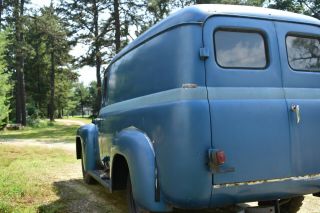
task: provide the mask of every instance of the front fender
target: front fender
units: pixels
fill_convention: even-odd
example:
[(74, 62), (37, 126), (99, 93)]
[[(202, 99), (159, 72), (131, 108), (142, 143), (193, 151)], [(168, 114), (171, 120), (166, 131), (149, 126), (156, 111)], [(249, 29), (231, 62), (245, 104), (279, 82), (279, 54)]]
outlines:
[(83, 162), (85, 171), (90, 171), (98, 169), (97, 167), (98, 163), (98, 153), (98, 132), (97, 127), (93, 124), (86, 124), (88, 125), (81, 126), (77, 131), (77, 137), (79, 137), (81, 141), (81, 146)]
[(117, 134), (114, 140), (114, 144), (111, 150), (112, 157), (118, 154), (123, 155), (126, 160), (129, 168), (129, 172), (131, 180), (133, 196), (134, 196), (136, 202), (144, 208), (153, 211), (159, 211), (163, 212), (172, 210), (163, 201), (161, 198), (160, 201), (155, 201), (156, 189), (156, 175), (155, 154), (152, 143), (146, 134), (135, 128), (131, 127), (123, 130)]

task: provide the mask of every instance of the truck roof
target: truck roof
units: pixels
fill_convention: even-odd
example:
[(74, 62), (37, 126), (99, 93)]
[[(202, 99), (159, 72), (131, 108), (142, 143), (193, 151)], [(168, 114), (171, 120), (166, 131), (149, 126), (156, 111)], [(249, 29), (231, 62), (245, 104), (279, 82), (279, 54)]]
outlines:
[(196, 5), (187, 7), (176, 12), (172, 14), (163, 20), (156, 24), (133, 41), (129, 44), (116, 55), (113, 59), (110, 64), (111, 64), (118, 59), (123, 55), (132, 49), (161, 32), (169, 28), (173, 27), (177, 25), (191, 23), (196, 23), (200, 24), (206, 21), (207, 18), (214, 15), (221, 15), (254, 18), (274, 20), (280, 21), (284, 21), (307, 24), (316, 25), (320, 26), (320, 20), (312, 17), (295, 13), (267, 8), (238, 5), (207, 4)]

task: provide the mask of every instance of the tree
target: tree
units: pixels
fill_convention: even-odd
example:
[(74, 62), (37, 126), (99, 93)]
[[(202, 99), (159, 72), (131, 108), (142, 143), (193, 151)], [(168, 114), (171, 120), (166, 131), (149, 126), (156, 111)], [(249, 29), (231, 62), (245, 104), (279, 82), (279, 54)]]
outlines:
[(93, 108), (97, 106), (94, 104), (94, 100), (96, 100), (97, 95), (96, 84), (98, 84), (94, 81), (90, 83), (89, 86), (88, 91), (89, 89), (89, 98), (88, 96), (89, 107), (91, 107), (93, 116), (95, 116), (98, 114), (94, 114), (97, 112), (97, 109)]
[(70, 0), (61, 0), (60, 11), (64, 18), (66, 24), (71, 32), (74, 45), (79, 42), (89, 46), (87, 54), (78, 58), (78, 66), (81, 67), (88, 65), (89, 66), (95, 66), (96, 70), (97, 86), (97, 100), (95, 100), (96, 105), (100, 106), (101, 100), (101, 69), (103, 62), (104, 64), (103, 58), (106, 53), (104, 49), (103, 51), (104, 46), (109, 46), (109, 42), (105, 40), (105, 36), (107, 32), (106, 25), (107, 25), (101, 17), (106, 10), (109, 5), (112, 5), (106, 0), (90, 0), (86, 1)]
[(61, 68), (56, 71), (56, 76), (57, 81), (55, 85), (55, 103), (57, 112), (57, 116), (58, 118), (62, 118), (65, 114), (69, 115), (70, 112), (74, 110), (78, 102), (79, 98), (75, 92), (75, 88), (76, 84), (74, 83), (77, 79), (78, 77), (77, 73), (76, 73), (70, 69), (66, 68)]
[(89, 88), (86, 87), (82, 84), (84, 83), (78, 83), (77, 85), (76, 83), (75, 95), (80, 98), (79, 99), (78, 106), (80, 109), (82, 117), (84, 116), (84, 109), (89, 106), (90, 102), (89, 101)]
[(41, 12), (41, 16), (38, 17), (41, 31), (45, 41), (47, 54), (49, 55), (50, 67), (50, 92), (48, 110), (48, 114), (51, 121), (55, 120), (54, 119), (55, 105), (56, 104), (55, 99), (55, 81), (56, 71), (59, 66), (63, 66), (67, 64), (71, 60), (71, 56), (69, 55), (70, 47), (67, 40), (67, 33), (60, 21), (58, 16), (54, 14), (54, 9), (52, 3), (51, 6), (46, 8), (43, 8)]
[(72, 33), (72, 39), (74, 44), (81, 43), (88, 46), (88, 50), (86, 54), (77, 59), (79, 67), (87, 66), (93, 66), (96, 68), (97, 88), (97, 98), (95, 101), (96, 106), (93, 108), (98, 110), (100, 109), (101, 101), (101, 86), (102, 82), (101, 77), (102, 66), (110, 61), (114, 55), (120, 51), (132, 38), (129, 31), (130, 26), (138, 26), (140, 22), (142, 26), (143, 21), (142, 10), (146, 5), (142, 0), (140, 1), (127, 0), (126, 2), (122, 2), (119, 0), (107, 1), (109, 0), (89, 0), (85, 1), (75, 0), (61, 0), (60, 11), (63, 15), (66, 24)]
[(5, 72), (6, 64), (6, 62), (4, 58), (5, 51), (8, 43), (7, 34), (5, 31), (1, 31), (3, 32), (0, 32), (0, 86), (1, 84), (0, 91), (0, 126), (7, 122), (4, 120), (9, 117), (8, 116), (10, 111), (9, 105), (10, 107), (9, 100), (10, 96), (10, 92), (12, 88), (10, 83), (9, 81), (10, 77), (9, 73)]
[(26, 100), (25, 85), (24, 62), (24, 48), (23, 18), (24, 14), (25, 0), (14, 0), (13, 5), (14, 28), (15, 32), (15, 59), (16, 81), (16, 122), (26, 126)]
[(301, 13), (312, 16), (318, 19), (320, 19), (320, 0), (274, 0), (273, 2), (272, 0), (268, 6), (268, 7), (276, 9), (284, 10), (293, 12), (297, 13)]
[(71, 100), (67, 97), (72, 97), (71, 92), (73, 86), (73, 82), (77, 81), (78, 76), (71, 65), (73, 59), (69, 53), (71, 48), (67, 38), (67, 32), (60, 19), (55, 13), (55, 9), (52, 4), (50, 7), (44, 7), (39, 11), (35, 11), (32, 15), (27, 17), (25, 25), (26, 25), (25, 42), (28, 47), (28, 53), (25, 59), (25, 72), (27, 73), (26, 82), (28, 83), (26, 88), (29, 95), (27, 100), (28, 102), (29, 109), (37, 109), (39, 116), (48, 116), (52, 121), (56, 116), (63, 117), (65, 107), (70, 105)]

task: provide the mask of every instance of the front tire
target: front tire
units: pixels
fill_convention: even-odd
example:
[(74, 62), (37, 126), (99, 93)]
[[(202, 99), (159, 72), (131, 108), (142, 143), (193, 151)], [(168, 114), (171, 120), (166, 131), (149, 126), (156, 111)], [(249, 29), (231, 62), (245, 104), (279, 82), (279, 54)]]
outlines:
[(135, 202), (132, 191), (132, 187), (130, 177), (130, 175), (128, 175), (127, 182), (127, 197), (128, 207), (129, 213), (152, 213), (148, 211), (142, 208)]

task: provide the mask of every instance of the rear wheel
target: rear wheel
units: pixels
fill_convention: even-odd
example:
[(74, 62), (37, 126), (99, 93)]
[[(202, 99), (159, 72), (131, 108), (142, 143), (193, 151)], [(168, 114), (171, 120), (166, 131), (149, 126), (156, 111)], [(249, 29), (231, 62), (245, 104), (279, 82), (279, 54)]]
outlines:
[[(294, 213), (298, 212), (303, 203), (304, 197), (302, 196), (298, 196), (296, 197), (295, 197), (287, 199), (280, 199), (279, 203), (280, 207), (280, 212), (283, 213)], [(257, 205), (262, 206), (270, 206), (274, 204), (274, 202), (272, 201), (261, 201), (257, 203), (259, 204)]]
[(132, 191), (132, 187), (130, 177), (130, 175), (128, 175), (127, 182), (127, 197), (129, 213), (152, 213), (148, 211), (142, 208), (135, 202)]
[(298, 212), (303, 203), (304, 198), (303, 196), (299, 196), (297, 197), (296, 197), (288, 199), (280, 200), (280, 209), (281, 213), (294, 213)]
[(96, 182), (94, 178), (89, 175), (87, 171), (86, 171), (84, 167), (83, 156), (81, 158), (81, 163), (82, 169), (83, 179), (85, 183), (90, 184), (95, 184)]

